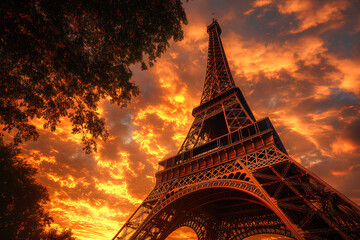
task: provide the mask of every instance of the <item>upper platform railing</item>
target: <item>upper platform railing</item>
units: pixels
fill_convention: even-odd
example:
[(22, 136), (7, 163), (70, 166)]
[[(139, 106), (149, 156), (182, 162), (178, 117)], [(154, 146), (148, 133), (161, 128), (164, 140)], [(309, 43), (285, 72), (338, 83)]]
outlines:
[(159, 171), (161, 171), (189, 161), (193, 160), (217, 149), (225, 147), (234, 143), (247, 140), (261, 135), (267, 132), (272, 131), (274, 135), (274, 139), (276, 144), (278, 148), (286, 153), (285, 149), (281, 142), (269, 118), (267, 117), (246, 126), (240, 129), (227, 134), (220, 137), (212, 140), (202, 145), (167, 159), (163, 160), (159, 162)]

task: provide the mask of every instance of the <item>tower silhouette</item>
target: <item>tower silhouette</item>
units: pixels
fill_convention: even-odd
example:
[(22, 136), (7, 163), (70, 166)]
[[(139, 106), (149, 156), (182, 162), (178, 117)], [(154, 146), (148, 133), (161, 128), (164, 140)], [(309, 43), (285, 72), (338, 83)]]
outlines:
[(171, 232), (183, 226), (188, 226), (195, 231), (199, 239), (241, 239), (253, 235), (265, 233), (277, 234), (296, 239), (360, 239), (360, 211), (359, 207), (291, 158), (287, 153), (269, 118), (256, 120), (241, 91), (235, 84), (230, 71), (220, 37), (221, 29), (216, 20), (207, 27), (209, 42), (206, 76), (200, 105), (193, 110), (194, 121), (177, 155), (159, 162), (161, 169), (156, 174), (156, 184), (154, 188), (113, 239), (165, 239)]

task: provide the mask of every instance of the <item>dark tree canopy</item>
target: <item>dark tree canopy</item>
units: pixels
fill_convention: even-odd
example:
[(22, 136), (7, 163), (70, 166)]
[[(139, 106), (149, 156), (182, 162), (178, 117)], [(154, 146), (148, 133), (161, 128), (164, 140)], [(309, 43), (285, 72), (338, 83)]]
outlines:
[(139, 93), (137, 86), (130, 81), (132, 74), (129, 66), (140, 62), (143, 69), (150, 65), (166, 50), (172, 37), (175, 41), (183, 39), (182, 23), (187, 24), (186, 16), (180, 0), (19, 0), (1, 1), (0, 2), (0, 123), (3, 131), (12, 132), (16, 143), (31, 139), (37, 140), (38, 133), (35, 125), (28, 121), (35, 118), (44, 120), (44, 127), (54, 131), (61, 120), (67, 117), (73, 125), (72, 134), (82, 133), (86, 152), (96, 150), (95, 138), (107, 139), (108, 135), (104, 122), (96, 112), (100, 98), (106, 98), (122, 107), (126, 106), (132, 98)]
[(36, 169), (17, 158), (19, 151), (11, 145), (3, 145), (2, 140), (0, 140), (0, 224), (0, 236), (5, 237), (4, 239), (39, 239), (46, 225), (50, 223), (51, 219), (49, 215), (44, 210), (42, 204), (46, 203), (49, 199), (48, 193), (46, 188), (37, 183), (34, 177), (36, 173)]
[(35, 178), (36, 169), (22, 160), (18, 156), (19, 150), (12, 145), (5, 145), (0, 137), (0, 225), (0, 238), (6, 240), (23, 239), (62, 240), (73, 240), (72, 234), (71, 230), (64, 230), (60, 232), (55, 229), (46, 230), (45, 227), (51, 223), (52, 219), (42, 205), (49, 201), (49, 196), (46, 188), (37, 182)]

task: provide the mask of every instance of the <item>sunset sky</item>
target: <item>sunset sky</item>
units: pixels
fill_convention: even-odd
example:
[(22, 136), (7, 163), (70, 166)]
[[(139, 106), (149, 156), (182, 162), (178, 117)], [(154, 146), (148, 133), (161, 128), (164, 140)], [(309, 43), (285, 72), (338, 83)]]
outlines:
[(47, 207), (55, 221), (53, 226), (72, 229), (77, 239), (111, 239), (154, 186), (158, 161), (176, 154), (192, 122), (191, 110), (199, 105), (205, 76), (208, 42), (207, 27), (215, 17), (222, 28), (222, 40), (235, 83), (240, 88), (257, 119), (269, 116), (289, 153), (292, 157), (356, 203), (360, 204), (360, 14), (360, 1), (301, 0), (217, 1), (194, 0), (184, 3), (189, 25), (184, 26), (184, 39), (180, 42), (172, 42), (167, 52), (148, 71), (141, 71), (138, 65), (133, 66), (133, 80), (139, 87), (142, 93), (124, 110), (103, 99), (99, 112), (105, 120), (111, 136), (106, 143), (98, 141), (98, 153), (87, 155), (82, 151), (81, 136), (71, 135), (71, 125), (64, 119), (56, 134), (42, 129), (38, 141), (26, 144), (21, 156), (39, 168), (38, 179), (49, 191), (51, 200)]

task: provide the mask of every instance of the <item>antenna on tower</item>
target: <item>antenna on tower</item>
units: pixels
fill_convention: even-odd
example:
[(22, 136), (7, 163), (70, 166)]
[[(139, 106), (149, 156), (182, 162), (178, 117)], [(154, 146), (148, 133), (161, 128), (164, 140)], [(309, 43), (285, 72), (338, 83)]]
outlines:
[(213, 22), (217, 19), (216, 18), (215, 12), (212, 12), (211, 14)]

